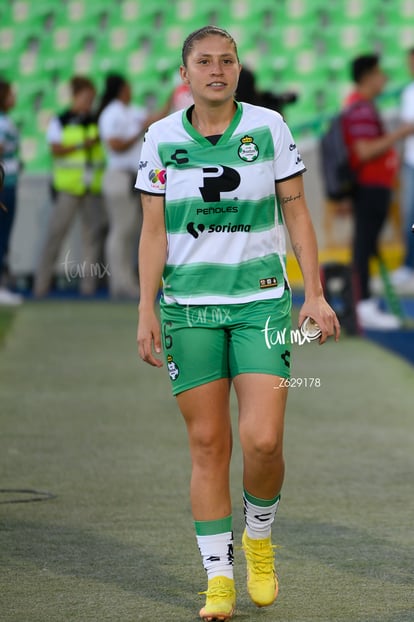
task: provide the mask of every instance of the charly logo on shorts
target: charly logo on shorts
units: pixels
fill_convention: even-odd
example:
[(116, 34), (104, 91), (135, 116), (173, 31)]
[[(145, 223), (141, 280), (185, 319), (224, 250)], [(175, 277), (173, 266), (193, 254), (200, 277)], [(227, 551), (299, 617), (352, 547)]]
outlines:
[(161, 190), (165, 188), (166, 178), (166, 169), (152, 169), (149, 173), (148, 177), (151, 183), (151, 187), (157, 189)]
[(174, 362), (173, 358), (170, 354), (168, 355), (167, 356), (167, 365), (168, 371), (170, 378), (174, 381), (178, 378), (179, 374), (180, 373), (179, 368), (175, 362)]
[(238, 154), (241, 159), (247, 162), (252, 162), (256, 160), (259, 154), (258, 146), (254, 142), (253, 137), (246, 135), (241, 139), (241, 144), (238, 150)]

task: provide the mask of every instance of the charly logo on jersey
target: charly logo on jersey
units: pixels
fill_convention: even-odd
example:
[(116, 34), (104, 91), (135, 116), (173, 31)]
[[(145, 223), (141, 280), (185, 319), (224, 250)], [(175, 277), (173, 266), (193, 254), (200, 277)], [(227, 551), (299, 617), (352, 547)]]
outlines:
[(185, 149), (176, 149), (176, 151), (170, 156), (171, 160), (175, 161), (177, 165), (185, 164), (189, 162), (188, 153), (189, 152)]
[(166, 177), (166, 169), (152, 169), (149, 173), (148, 177), (151, 183), (152, 188), (161, 190), (165, 189)]
[(259, 154), (258, 146), (254, 142), (253, 137), (246, 135), (241, 139), (241, 144), (238, 150), (238, 156), (243, 160), (247, 162), (252, 162), (256, 160)]

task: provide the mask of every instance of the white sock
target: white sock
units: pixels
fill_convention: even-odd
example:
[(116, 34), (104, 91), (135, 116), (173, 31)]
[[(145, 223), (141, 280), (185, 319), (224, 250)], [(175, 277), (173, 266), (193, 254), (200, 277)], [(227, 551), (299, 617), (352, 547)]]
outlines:
[(271, 536), (271, 528), (274, 521), (280, 500), (280, 495), (271, 500), (263, 500), (255, 497), (244, 491), (243, 498), (246, 529), (247, 536), (252, 539), (264, 539)]
[(204, 568), (207, 572), (208, 580), (218, 576), (224, 576), (233, 579), (233, 532), (226, 532), (213, 535), (197, 535), (197, 542), (202, 558)]

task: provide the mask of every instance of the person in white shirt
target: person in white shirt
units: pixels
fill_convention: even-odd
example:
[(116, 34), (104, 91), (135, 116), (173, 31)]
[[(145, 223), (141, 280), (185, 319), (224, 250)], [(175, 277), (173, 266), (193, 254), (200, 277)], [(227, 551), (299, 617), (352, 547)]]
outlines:
[(131, 86), (124, 76), (117, 74), (109, 74), (106, 79), (105, 87), (98, 113), (100, 136), (107, 155), (107, 167), (104, 175), (103, 186), (104, 200), (109, 222), (109, 231), (106, 243), (106, 255), (109, 271), (109, 288), (111, 297), (115, 298), (138, 299), (139, 291), (136, 264), (137, 250), (142, 218), (139, 194), (134, 191), (135, 180), (140, 157), (143, 136), (149, 124), (165, 115), (163, 110), (156, 114), (150, 116), (145, 109), (135, 106), (132, 102)]
[[(410, 290), (414, 289), (414, 237), (412, 234), (412, 226), (414, 222), (414, 135), (411, 135), (406, 138), (403, 159), (402, 186), (402, 204), (405, 250), (404, 264), (393, 273), (392, 278), (394, 284), (398, 286), (409, 287)], [(401, 121), (410, 123), (414, 122), (414, 47), (408, 51), (408, 64), (410, 73), (413, 78), (412, 82), (403, 90), (401, 101)]]

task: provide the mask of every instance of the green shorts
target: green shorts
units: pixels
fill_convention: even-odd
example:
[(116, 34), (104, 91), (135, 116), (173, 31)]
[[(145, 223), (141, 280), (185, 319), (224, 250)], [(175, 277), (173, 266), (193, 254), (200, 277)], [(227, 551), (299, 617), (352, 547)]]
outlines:
[(212, 305), (193, 305), (167, 304), (161, 299), (160, 307), (161, 315), (163, 348), (174, 395), (197, 386), (222, 378), (232, 378), (241, 373), (260, 373), (289, 378), (291, 323), (291, 292), (287, 289), (281, 298), (240, 304)]

